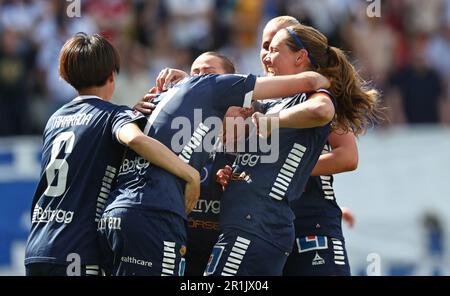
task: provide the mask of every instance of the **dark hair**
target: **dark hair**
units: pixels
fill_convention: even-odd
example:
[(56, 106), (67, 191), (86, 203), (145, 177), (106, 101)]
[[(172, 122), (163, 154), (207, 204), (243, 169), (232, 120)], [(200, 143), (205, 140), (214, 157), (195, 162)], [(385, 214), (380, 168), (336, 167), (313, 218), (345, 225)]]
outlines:
[(236, 70), (234, 64), (229, 58), (224, 55), (213, 51), (209, 51), (202, 54), (203, 55), (209, 55), (214, 56), (220, 59), (221, 59), (222, 63), (224, 69), (227, 74), (235, 74), (236, 72)]
[(59, 61), (59, 76), (78, 90), (90, 87), (99, 86), (103, 86), (106, 82), (109, 76), (114, 72), (119, 73), (120, 67), (120, 58), (118, 53), (114, 46), (106, 39), (98, 34), (92, 35), (88, 35), (84, 33), (77, 33), (65, 43), (61, 50)]
[(294, 52), (304, 49), (308, 52), (308, 56), (311, 64), (310, 68), (331, 79), (331, 85), (330, 90), (337, 100), (336, 115), (334, 122), (334, 128), (340, 128), (346, 132), (351, 131), (356, 135), (363, 133), (373, 124), (384, 118), (379, 100), (380, 94), (376, 89), (370, 87), (368, 83), (362, 79), (343, 51), (338, 48), (329, 46), (327, 38), (320, 32), (312, 27), (304, 25), (297, 25), (290, 27), (291, 33), (285, 29), (288, 37), (286, 44)]

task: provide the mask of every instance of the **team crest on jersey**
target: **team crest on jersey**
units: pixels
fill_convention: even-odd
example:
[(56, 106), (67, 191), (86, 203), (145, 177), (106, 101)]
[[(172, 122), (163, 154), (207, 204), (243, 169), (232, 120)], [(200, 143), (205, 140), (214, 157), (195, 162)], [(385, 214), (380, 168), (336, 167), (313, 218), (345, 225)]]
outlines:
[(327, 237), (323, 236), (307, 236), (305, 237), (297, 238), (296, 241), (299, 254), (300, 253), (308, 252), (311, 251), (315, 250), (328, 249), (328, 241)]
[(186, 252), (187, 249), (185, 245), (182, 245), (180, 248), (179, 252), (181, 256), (183, 256), (187, 253)]

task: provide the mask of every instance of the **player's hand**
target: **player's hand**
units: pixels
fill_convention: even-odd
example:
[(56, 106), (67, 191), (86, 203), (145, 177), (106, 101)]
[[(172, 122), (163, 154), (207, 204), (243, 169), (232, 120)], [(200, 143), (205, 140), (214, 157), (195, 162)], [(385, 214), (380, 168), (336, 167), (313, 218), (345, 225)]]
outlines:
[(330, 88), (331, 84), (331, 81), (326, 77), (320, 74), (319, 74), (317, 78), (317, 89), (322, 89), (320, 88), (326, 89)]
[(170, 68), (164, 68), (159, 74), (156, 79), (157, 91), (159, 93), (167, 90), (168, 89), (170, 84), (174, 84), (188, 76), (190, 75), (181, 70)]
[(258, 135), (262, 138), (266, 138), (270, 137), (274, 128), (275, 128), (279, 125), (278, 123), (279, 119), (278, 118), (278, 114), (274, 114), (266, 115), (259, 112), (255, 112), (252, 116), (252, 121), (255, 126), (256, 126)]
[(156, 107), (157, 106), (151, 103), (151, 102), (154, 98), (158, 96), (156, 93), (156, 87), (152, 87), (149, 91), (133, 108), (141, 113), (150, 115), (152, 112)]
[(192, 168), (191, 176), (190, 181), (186, 183), (185, 188), (184, 197), (185, 195), (185, 210), (187, 215), (193, 210), (199, 198), (200, 194), (200, 175), (196, 169)]
[(218, 170), (216, 174), (216, 182), (220, 184), (222, 188), (222, 191), (225, 191), (227, 187), (232, 174), (232, 169), (230, 166), (226, 165), (223, 169)]
[(353, 228), (355, 222), (355, 218), (353, 213), (350, 210), (350, 209), (343, 207), (341, 207), (342, 215), (342, 219), (346, 222), (349, 227), (349, 228)]

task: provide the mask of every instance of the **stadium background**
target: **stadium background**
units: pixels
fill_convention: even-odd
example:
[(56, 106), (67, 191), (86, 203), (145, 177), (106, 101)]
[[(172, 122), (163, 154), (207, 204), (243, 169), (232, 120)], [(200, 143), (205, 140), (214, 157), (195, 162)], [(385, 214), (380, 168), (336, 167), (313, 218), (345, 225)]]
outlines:
[[(328, 36), (331, 44), (346, 49), (365, 78), (372, 81), (384, 93), (383, 102), (388, 108), (389, 121), (380, 124), (359, 140), (360, 163), (357, 171), (336, 176), (335, 189), (339, 205), (349, 207), (356, 215), (356, 225), (353, 229), (344, 228), (352, 270), (355, 275), (450, 275), (450, 195), (446, 186), (450, 176), (450, 0), (151, 0), (0, 0), (0, 275), (23, 274), (23, 253), (30, 222), (30, 202), (39, 176), (41, 133), (49, 115), (74, 96), (73, 90), (57, 77), (57, 60), (60, 48), (68, 37), (79, 31), (90, 33), (101, 32), (109, 37), (118, 48), (122, 58), (122, 70), (118, 78), (115, 102), (132, 106), (153, 84), (156, 76), (163, 67), (175, 67), (187, 70), (194, 57), (203, 51), (217, 50), (231, 57), (241, 73), (261, 74), (259, 59), (260, 34), (264, 25), (271, 17), (288, 14), (316, 27)], [(81, 15), (72, 17), (71, 11)]]

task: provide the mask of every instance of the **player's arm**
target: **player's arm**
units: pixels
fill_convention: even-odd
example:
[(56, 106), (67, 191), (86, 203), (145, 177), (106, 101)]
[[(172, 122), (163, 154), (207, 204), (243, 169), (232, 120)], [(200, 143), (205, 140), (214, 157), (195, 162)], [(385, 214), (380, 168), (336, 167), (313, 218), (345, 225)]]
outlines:
[(258, 128), (259, 134), (263, 137), (268, 137), (274, 128), (310, 128), (323, 126), (331, 122), (335, 113), (335, 109), (331, 99), (326, 93), (317, 93), (313, 95), (305, 102), (286, 109), (284, 109), (277, 113), (269, 114), (264, 114), (257, 112), (252, 115), (252, 120)]
[(279, 124), (279, 128), (309, 128), (323, 126), (331, 122), (335, 113), (335, 109), (332, 100), (327, 94), (321, 93), (317, 93), (313, 95), (305, 102), (286, 109), (281, 110), (278, 114)]
[(160, 167), (187, 182), (185, 190), (186, 210), (189, 213), (194, 207), (200, 194), (200, 176), (198, 171), (184, 162), (179, 158), (169, 149), (165, 145), (154, 139), (145, 135), (139, 128), (137, 124), (133, 123), (127, 123), (121, 127), (117, 133), (118, 139), (124, 144), (134, 150), (134, 151), (153, 164)]
[(311, 71), (309, 71), (291, 75), (264, 77), (257, 77), (253, 93), (252, 100), (259, 100), (273, 98), (278, 98), (290, 96), (304, 92), (310, 92), (322, 88), (329, 88), (330, 84), (329, 80), (319, 73)]
[(315, 176), (326, 175), (330, 175), (355, 170), (358, 165), (358, 150), (354, 134), (350, 132), (346, 133), (338, 130), (329, 134), (328, 141), (332, 148), (332, 152), (321, 155), (311, 175)]

